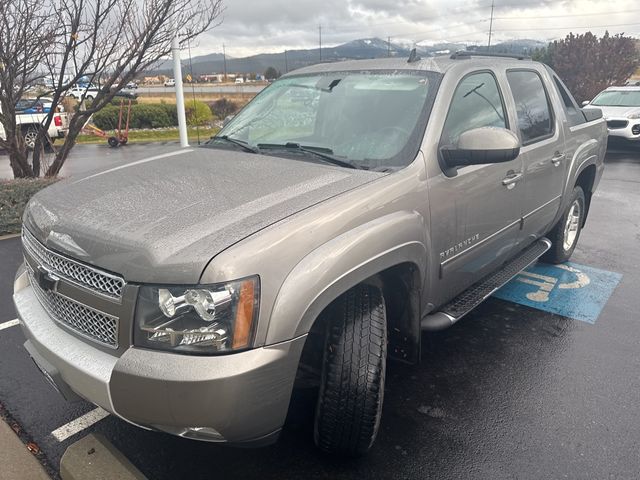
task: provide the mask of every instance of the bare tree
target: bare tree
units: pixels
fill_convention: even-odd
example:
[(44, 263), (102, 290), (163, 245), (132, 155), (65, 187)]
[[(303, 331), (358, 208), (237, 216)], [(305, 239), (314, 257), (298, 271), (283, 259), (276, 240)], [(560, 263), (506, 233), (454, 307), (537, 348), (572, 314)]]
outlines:
[(15, 178), (33, 177), (33, 170), (28, 161), (27, 150), (21, 129), (16, 120), (16, 105), (27, 89), (42, 79), (42, 63), (47, 54), (48, 49), (55, 37), (55, 29), (51, 21), (51, 5), (44, 5), (38, 0), (0, 0), (0, 124), (4, 132), (0, 132), (0, 145), (8, 154)]
[[(84, 78), (99, 83), (100, 89), (89, 105), (88, 101), (71, 115), (68, 131), (63, 145), (56, 153), (55, 158), (45, 173), (48, 177), (58, 174), (76, 141), (77, 137), (92, 115), (110, 103), (118, 93), (141, 72), (148, 69), (170, 53), (172, 40), (178, 35), (180, 45), (186, 44), (205, 31), (217, 26), (223, 9), (221, 0), (58, 0), (55, 9), (55, 23), (58, 27), (59, 33), (45, 60), (55, 87), (52, 92), (53, 106), (57, 105), (70, 88)], [(53, 120), (53, 109), (40, 132), (39, 142), (45, 142), (46, 132)], [(33, 164), (38, 168), (41, 149), (36, 147)]]

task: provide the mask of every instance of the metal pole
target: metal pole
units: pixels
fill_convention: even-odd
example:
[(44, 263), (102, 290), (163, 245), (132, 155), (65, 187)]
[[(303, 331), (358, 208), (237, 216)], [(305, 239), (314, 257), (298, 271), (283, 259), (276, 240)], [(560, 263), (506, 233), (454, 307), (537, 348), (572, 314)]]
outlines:
[(176, 103), (179, 132), (180, 142), (181, 147), (184, 148), (189, 146), (188, 139), (184, 101), (184, 94), (182, 76), (182, 71), (180, 57), (180, 49), (178, 35), (176, 34), (172, 41), (172, 48), (173, 66), (175, 83)]
[(392, 56), (391, 55), (391, 47), (390, 38), (392, 37), (388, 37), (388, 57)]
[(493, 19), (494, 9), (494, 0), (492, 0), (491, 10), (490, 25), (489, 35), (488, 44), (488, 52), (490, 49), (491, 44), (492, 28)]
[(287, 56), (287, 52), (286, 48), (284, 52), (285, 66), (285, 73), (288, 73), (288, 61)]
[(227, 80), (227, 73), (226, 54), (226, 48), (224, 42), (223, 44), (223, 56), (224, 74), (224, 82), (228, 81)]
[(319, 59), (321, 63), (322, 61), (322, 28), (320, 24), (318, 28), (319, 30)]

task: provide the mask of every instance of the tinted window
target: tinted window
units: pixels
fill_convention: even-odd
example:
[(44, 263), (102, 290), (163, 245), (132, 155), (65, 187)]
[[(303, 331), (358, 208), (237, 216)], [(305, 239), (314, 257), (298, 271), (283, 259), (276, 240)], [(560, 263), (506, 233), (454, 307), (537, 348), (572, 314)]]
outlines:
[(490, 73), (484, 72), (470, 75), (461, 81), (454, 94), (444, 127), (441, 145), (456, 145), (460, 134), (471, 129), (489, 126), (507, 128), (507, 124), (504, 105), (495, 78)]
[(521, 134), (523, 144), (531, 143), (537, 139), (550, 135), (553, 131), (552, 117), (547, 96), (543, 86), (542, 80), (538, 74), (532, 71), (511, 71), (506, 73), (516, 106), (519, 130)]
[(558, 78), (554, 76), (554, 82), (557, 90), (562, 100), (569, 122), (571, 126), (580, 124), (585, 122), (585, 119), (571, 95), (566, 89)]

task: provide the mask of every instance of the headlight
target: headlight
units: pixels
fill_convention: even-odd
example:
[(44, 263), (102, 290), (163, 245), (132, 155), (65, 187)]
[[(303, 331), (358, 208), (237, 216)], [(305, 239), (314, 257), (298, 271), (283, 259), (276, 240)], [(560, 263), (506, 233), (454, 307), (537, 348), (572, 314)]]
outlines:
[(629, 115), (628, 116), (629, 119), (640, 119), (640, 112), (636, 113), (633, 113)]
[(252, 342), (259, 304), (259, 280), (257, 276), (245, 279), (217, 285), (177, 286), (144, 286), (140, 288), (136, 310), (134, 344), (142, 347), (188, 353), (211, 354), (227, 352), (249, 348)]

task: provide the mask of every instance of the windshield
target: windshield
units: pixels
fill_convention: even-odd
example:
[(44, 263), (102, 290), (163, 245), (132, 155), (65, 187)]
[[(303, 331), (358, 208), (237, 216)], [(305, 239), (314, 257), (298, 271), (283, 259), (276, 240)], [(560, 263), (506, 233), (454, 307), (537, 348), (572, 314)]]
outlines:
[[(284, 154), (299, 155), (314, 149), (360, 168), (372, 169), (384, 166), (401, 167), (413, 161), (418, 150), (434, 94), (440, 75), (433, 72), (416, 71), (382, 72), (331, 72), (320, 74), (289, 77), (277, 81), (263, 91), (221, 130), (218, 136), (240, 142), (264, 154), (275, 155), (284, 153), (276, 147), (289, 145), (304, 148), (288, 149)], [(229, 144), (214, 138), (208, 144), (216, 147)]]
[(630, 107), (640, 107), (640, 90), (612, 90), (610, 91), (605, 91), (600, 94), (590, 103), (595, 106), (607, 106)]

